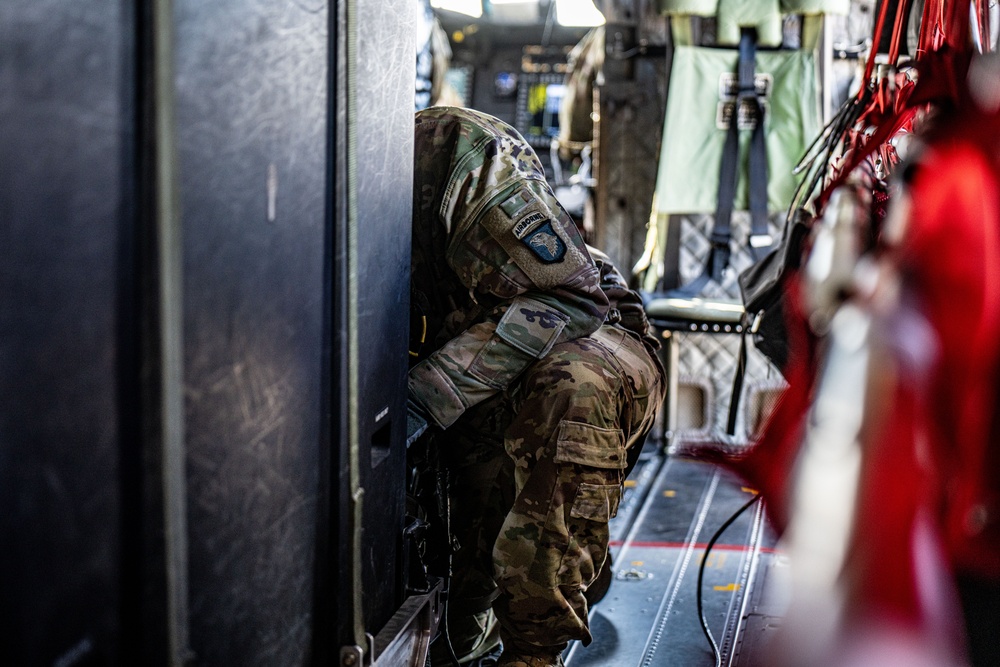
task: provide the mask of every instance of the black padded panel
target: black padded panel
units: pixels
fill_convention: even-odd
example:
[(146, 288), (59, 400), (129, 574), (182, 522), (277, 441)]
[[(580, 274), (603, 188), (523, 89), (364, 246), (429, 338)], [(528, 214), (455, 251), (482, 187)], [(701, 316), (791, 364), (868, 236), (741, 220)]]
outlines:
[[(336, 640), (313, 637), (315, 602), (335, 608), (336, 627), (347, 621), (345, 590), (316, 590), (316, 573), (345, 563), (344, 510), (341, 492), (346, 484), (344, 414), (333, 414), (335, 443), (323, 421), (331, 406), (348, 405), (345, 387), (329, 371), (342, 369), (345, 328), (324, 329), (325, 316), (345, 310), (346, 283), (329, 284), (329, 275), (342, 275), (346, 245), (327, 252), (347, 223), (344, 190), (326, 181), (343, 179), (344, 146), (330, 144), (328, 3), (311, 0), (294, 3), (176, 0), (175, 9), (177, 160), (183, 241), (184, 365), (189, 627), (196, 664), (302, 664), (312, 649), (335, 656)], [(162, 542), (147, 541), (162, 519), (143, 500), (157, 482), (140, 429), (140, 366), (140, 301), (156, 297), (140, 277), (153, 270), (145, 240), (153, 212), (137, 204), (140, 134), (141, 78), (134, 16), (119, 3), (17, 2), (0, 6), (0, 243), (0, 396), (0, 571), (11, 574), (0, 582), (0, 646), (13, 663), (136, 663), (148, 633), (163, 638), (165, 616), (144, 595), (162, 574)], [(406, 0), (361, 0), (361, 24), (381, 26), (360, 36), (354, 116), (358, 248), (359, 424), (365, 497), (364, 570), (365, 628), (377, 633), (402, 599), (397, 560), (402, 519), (403, 449), (413, 87), (411, 19)], [(317, 535), (317, 525), (327, 510), (334, 518), (330, 536)], [(331, 563), (315, 562), (319, 546)], [(345, 108), (333, 108), (342, 126)]]
[(122, 442), (118, 394), (135, 390), (121, 385), (119, 369), (122, 358), (119, 299), (133, 287), (121, 253), (132, 221), (133, 27), (126, 3), (98, 0), (82, 3), (48, 0), (17, 0), (0, 5), (0, 220), (0, 534), (0, 643), (6, 664), (115, 663), (121, 660), (122, 487), (120, 480), (122, 447), (135, 448), (138, 442)]
[(356, 103), (357, 233), (359, 374), (358, 424), (365, 509), (362, 564), (366, 630), (376, 634), (403, 600), (397, 563), (403, 523), (405, 464), (404, 446), (409, 297), (409, 261), (414, 122), (413, 117), (416, 48), (415, 23), (416, 3), (405, 0), (358, 0), (358, 26), (379, 28), (359, 30), (356, 81), (354, 91)]
[(321, 394), (324, 300), (330, 294), (323, 280), (326, 230), (328, 20), (327, 3), (317, 0), (297, 2), (228, 0), (207, 3), (196, 0), (175, 1), (178, 152), (183, 223), (185, 368), (191, 644), (200, 664), (302, 664), (310, 651), (321, 435)]

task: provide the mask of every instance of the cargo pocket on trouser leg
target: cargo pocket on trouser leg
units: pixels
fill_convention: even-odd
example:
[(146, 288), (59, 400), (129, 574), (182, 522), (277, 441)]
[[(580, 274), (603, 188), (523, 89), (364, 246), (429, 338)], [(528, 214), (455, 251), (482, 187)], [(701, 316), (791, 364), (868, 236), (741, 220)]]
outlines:
[(623, 476), (627, 461), (623, 432), (616, 428), (602, 428), (588, 424), (565, 422), (560, 425), (555, 461), (560, 465), (560, 476), (568, 491), (576, 490), (565, 516), (568, 544), (559, 567), (558, 581), (564, 595), (585, 619), (587, 612), (584, 592), (596, 579), (607, 555), (610, 519), (616, 516), (621, 497)]
[(531, 647), (564, 647), (569, 640), (591, 641), (584, 592), (597, 576), (607, 552), (608, 540), (608, 521), (617, 511), (624, 468), (627, 464), (622, 432), (616, 428), (604, 428), (584, 423), (561, 421), (557, 427), (554, 450), (539, 458), (530, 469), (494, 549), (494, 562), (501, 594), (495, 606), (502, 625), (503, 642), (526, 652)]
[(621, 496), (621, 487), (618, 483), (610, 485), (582, 483), (579, 487), (578, 492), (571, 509), (571, 518), (575, 518), (607, 523), (616, 515)]

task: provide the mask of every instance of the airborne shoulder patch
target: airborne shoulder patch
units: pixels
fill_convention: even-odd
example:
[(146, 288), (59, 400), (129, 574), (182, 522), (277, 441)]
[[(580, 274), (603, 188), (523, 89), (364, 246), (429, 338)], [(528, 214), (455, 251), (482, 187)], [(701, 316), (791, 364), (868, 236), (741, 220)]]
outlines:
[[(510, 238), (509, 234), (529, 248), (536, 258), (547, 264), (559, 263), (568, 252), (566, 241), (558, 235), (553, 226), (553, 218), (546, 206), (527, 187), (522, 187), (497, 206), (512, 226), (496, 230), (495, 235), (503, 243), (502, 237)], [(512, 248), (508, 247), (508, 252), (515, 252)]]
[(544, 263), (554, 263), (562, 260), (566, 253), (566, 246), (562, 239), (558, 236), (549, 221), (521, 239)]
[(514, 235), (519, 239), (523, 239), (532, 228), (543, 221), (549, 219), (545, 214), (536, 211), (529, 214), (518, 220), (513, 228)]

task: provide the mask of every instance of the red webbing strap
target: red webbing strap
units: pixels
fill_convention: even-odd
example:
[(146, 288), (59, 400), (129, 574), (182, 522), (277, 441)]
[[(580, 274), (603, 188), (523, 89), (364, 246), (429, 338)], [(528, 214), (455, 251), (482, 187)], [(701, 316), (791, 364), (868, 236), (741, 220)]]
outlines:
[(868, 140), (853, 147), (849, 160), (837, 175), (823, 190), (816, 198), (815, 203), (817, 213), (822, 212), (832, 192), (845, 183), (852, 172), (878, 147), (891, 139), (894, 134), (915, 114), (916, 110), (912, 108), (907, 108), (898, 113), (886, 118), (884, 122), (879, 125)]
[[(883, 115), (875, 132), (865, 141), (859, 141), (852, 145), (849, 160), (816, 198), (816, 211), (822, 211), (833, 191), (844, 183), (850, 175), (868, 156), (891, 138), (916, 112), (916, 107), (937, 97), (949, 95), (953, 87), (945, 80), (956, 74), (955, 69), (961, 69), (962, 59), (953, 57), (969, 50), (969, 8), (963, 0), (926, 0), (922, 19), (917, 62), (921, 74), (916, 87), (895, 105), (892, 115)], [(876, 110), (884, 112), (886, 107), (885, 92), (880, 87), (869, 106), (859, 117), (859, 125)], [(896, 16), (893, 38), (896, 48), (905, 22), (899, 18), (906, 12), (900, 11)], [(885, 19), (881, 8), (875, 28), (880, 31)], [(873, 37), (877, 41), (879, 32)]]
[[(909, 118), (909, 114), (894, 114), (886, 119), (886, 113), (893, 107), (885, 81), (874, 82), (876, 88), (872, 97), (866, 108), (860, 113), (855, 127), (864, 127), (865, 119), (877, 110), (879, 116), (892, 122), (882, 122), (868, 141), (856, 140), (850, 147), (850, 156), (848, 161), (817, 197), (815, 201), (817, 213), (822, 211), (832, 191), (844, 183), (851, 172), (881, 144), (888, 140), (897, 129)], [(888, 0), (883, 0), (879, 6), (872, 38), (872, 44), (865, 70), (864, 79), (865, 85), (872, 85), (871, 78), (874, 68), (876, 54), (887, 16)], [(911, 0), (901, 0), (897, 7), (890, 44), (889, 59), (890, 64), (895, 65), (898, 61), (900, 46), (905, 29), (905, 20)], [(928, 0), (928, 4), (932, 4), (937, 0)], [(863, 89), (859, 93), (859, 100), (863, 92)]]
[(970, 41), (970, 4), (961, 0), (928, 0), (921, 29), (921, 44), (927, 48), (921, 54), (917, 64), (920, 75), (908, 102), (910, 107), (942, 99), (956, 99), (965, 79), (973, 50)]
[[(872, 43), (865, 67), (864, 74), (862, 81), (862, 88), (870, 83), (874, 68), (875, 60), (878, 50), (881, 35), (884, 28), (889, 2), (889, 0), (882, 0), (879, 6), (873, 33)], [(861, 93), (859, 91), (859, 98)]]
[(917, 55), (918, 59), (927, 53), (938, 50), (942, 44), (943, 30), (943, 23), (942, 4), (941, 0), (926, 0), (919, 30)]
[(991, 30), (989, 14), (989, 0), (975, 0), (976, 16), (977, 27), (980, 39), (980, 49), (982, 53), (990, 53), (993, 49), (993, 45), (991, 39)]
[(945, 28), (945, 42), (956, 51), (964, 51), (970, 49), (970, 3), (956, 0), (945, 4), (946, 17)]
[(901, 42), (906, 32), (906, 21), (912, 0), (900, 0), (897, 9), (893, 27), (888, 58), (890, 65), (895, 66), (898, 62)]

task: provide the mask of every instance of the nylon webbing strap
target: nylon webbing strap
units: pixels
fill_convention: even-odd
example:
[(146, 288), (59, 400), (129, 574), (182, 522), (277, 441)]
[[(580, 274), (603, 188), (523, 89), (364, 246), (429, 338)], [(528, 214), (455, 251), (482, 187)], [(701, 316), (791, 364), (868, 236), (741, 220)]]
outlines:
[(769, 251), (773, 241), (769, 233), (767, 204), (768, 166), (764, 127), (765, 120), (763, 107), (753, 89), (755, 84), (751, 83), (751, 94), (750, 101), (756, 121), (751, 139), (749, 154), (749, 207), (751, 215), (751, 235), (749, 239), (750, 250), (755, 262), (761, 260)]
[(746, 372), (747, 356), (746, 337), (748, 333), (745, 326), (740, 337), (740, 345), (737, 357), (737, 361), (731, 393), (729, 410), (727, 416), (727, 424), (726, 433), (731, 436), (735, 435), (739, 403), (742, 393)]
[(739, 48), (737, 93), (726, 136), (720, 168), (719, 186), (715, 219), (710, 238), (711, 247), (703, 272), (695, 280), (671, 292), (675, 297), (695, 297), (711, 279), (721, 284), (724, 271), (730, 260), (731, 223), (738, 177), (739, 155), (739, 126), (740, 110), (746, 104), (754, 125), (749, 150), (749, 208), (751, 215), (750, 251), (757, 262), (768, 253), (772, 242), (768, 229), (767, 212), (767, 194), (768, 172), (764, 128), (764, 114), (755, 83), (756, 61), (756, 30), (743, 28)]

